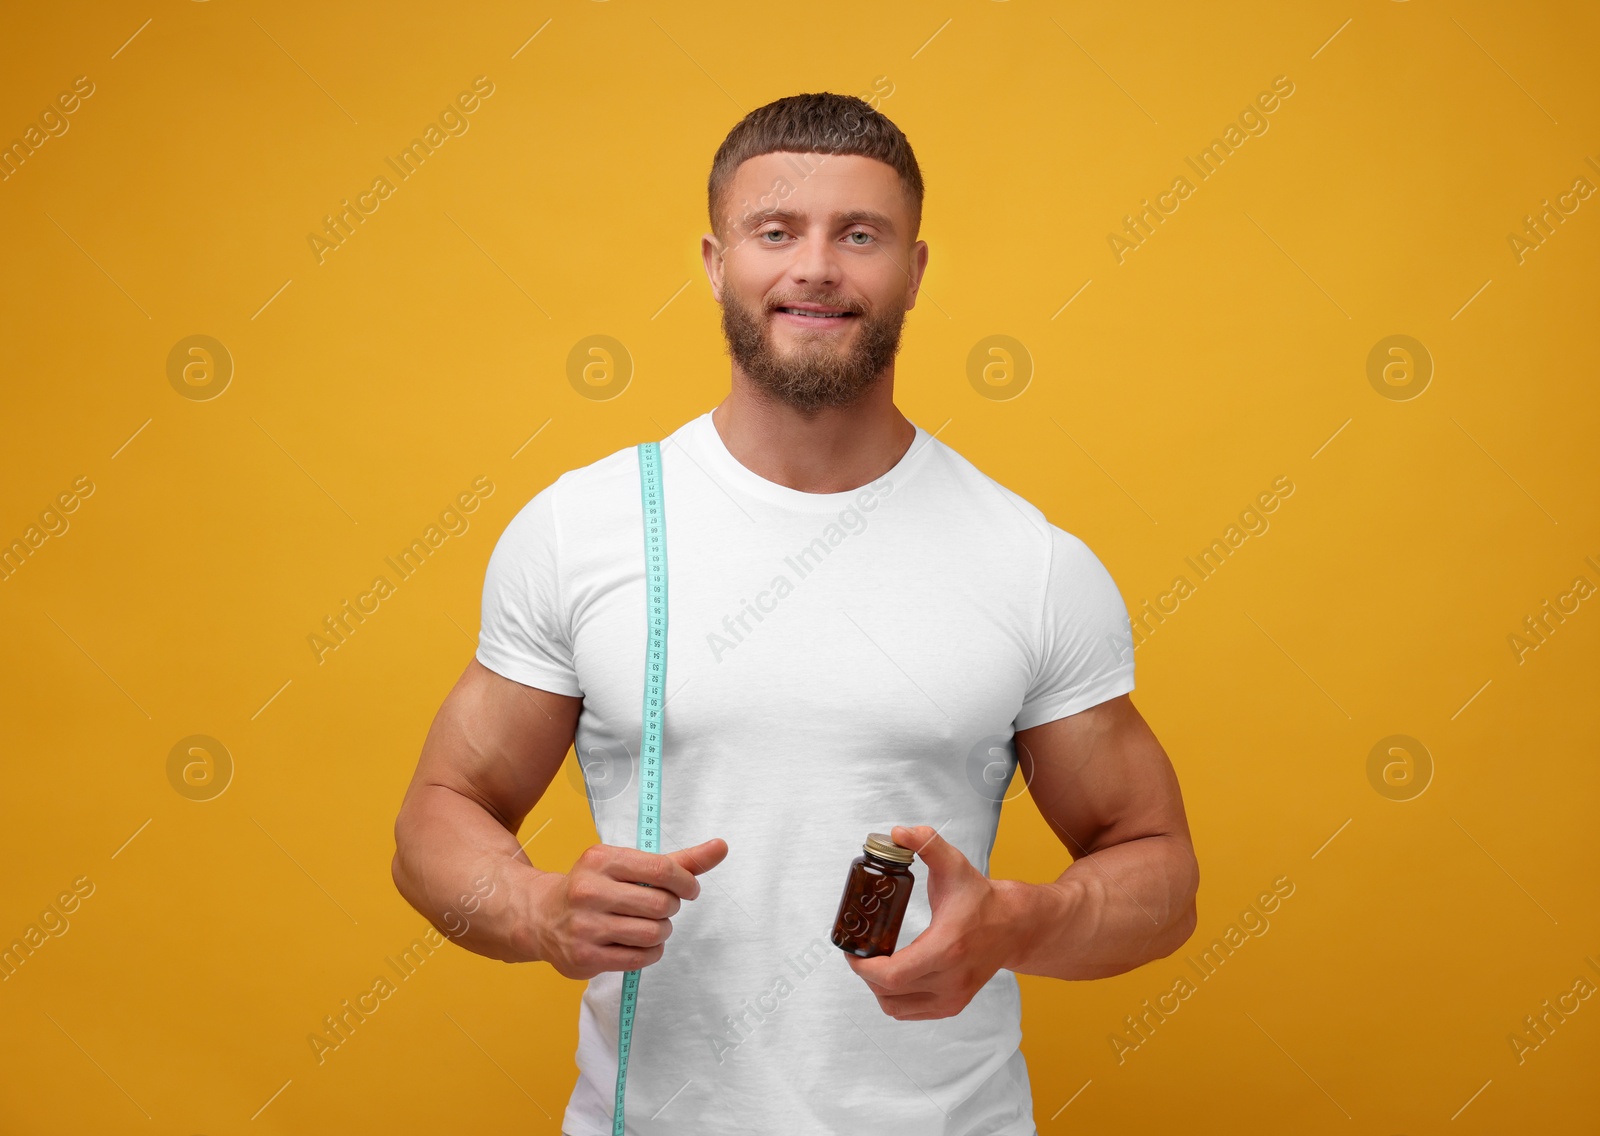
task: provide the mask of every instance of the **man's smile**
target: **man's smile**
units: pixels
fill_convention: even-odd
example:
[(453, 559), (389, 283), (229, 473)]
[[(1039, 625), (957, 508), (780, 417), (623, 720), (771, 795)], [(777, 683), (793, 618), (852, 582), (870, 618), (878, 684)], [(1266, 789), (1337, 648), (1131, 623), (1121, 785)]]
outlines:
[(856, 317), (856, 313), (838, 308), (808, 304), (783, 305), (772, 310), (774, 317), (795, 326), (818, 328), (838, 326), (843, 327)]

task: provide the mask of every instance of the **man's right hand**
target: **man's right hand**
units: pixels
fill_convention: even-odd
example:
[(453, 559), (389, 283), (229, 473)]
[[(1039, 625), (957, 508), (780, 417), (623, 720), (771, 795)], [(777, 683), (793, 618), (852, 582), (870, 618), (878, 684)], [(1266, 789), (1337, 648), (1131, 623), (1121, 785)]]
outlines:
[(701, 892), (696, 876), (719, 864), (728, 853), (728, 844), (719, 837), (691, 847), (663, 854), (597, 843), (582, 852), (568, 874), (549, 872), (535, 878), (533, 921), (538, 956), (567, 978), (588, 979), (602, 972), (636, 970), (660, 960), (671, 931), (670, 917), (677, 913), (683, 900), (693, 900)]
[(486, 668), (473, 657), (436, 715), (395, 823), (394, 880), (404, 898), (435, 927), (464, 949), (510, 963), (548, 961), (563, 976), (586, 979), (605, 971), (637, 969), (659, 960), (681, 901), (699, 896), (696, 877), (727, 857), (727, 843), (718, 837), (665, 855), (598, 843), (586, 849), (568, 874), (534, 866), (516, 835), (533, 806), (542, 798), (572, 748), (584, 699), (524, 685)]

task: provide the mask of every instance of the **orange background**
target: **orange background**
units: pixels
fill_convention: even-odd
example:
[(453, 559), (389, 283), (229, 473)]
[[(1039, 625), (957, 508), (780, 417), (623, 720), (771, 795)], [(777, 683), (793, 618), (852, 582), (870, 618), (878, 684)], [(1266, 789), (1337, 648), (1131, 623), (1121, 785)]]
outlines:
[[(698, 252), (711, 154), (741, 114), (782, 95), (819, 89), (872, 96), (913, 141), (927, 181), (928, 277), (906, 330), (896, 394), (902, 410), (1096, 550), (1136, 614), (1185, 575), (1193, 588), (1138, 647), (1138, 702), (1179, 769), (1203, 871), (1198, 934), (1174, 957), (1092, 984), (1022, 978), (1039, 1131), (1574, 1132), (1599, 1104), (1600, 1001), (1581, 998), (1535, 1050), (1509, 1040), (1581, 978), (1600, 986), (1595, 824), (1600, 538), (1593, 477), (1600, 199), (1579, 200), (1528, 250), (1510, 238), (1581, 179), (1600, 187), (1596, 10), (1581, 4), (1144, 5), (1110, 16), (1087, 4), (817, 5), (240, 5), (215, 2), (36, 6), (9, 18), (0, 137), (40, 140), (0, 185), (5, 395), (0, 541), (36, 542), (0, 582), (6, 743), (0, 943), (39, 942), (0, 984), (0, 1131), (320, 1133), (503, 1127), (555, 1133), (572, 1082), (578, 983), (443, 947), (320, 1065), (306, 1039), (427, 930), (389, 881), (393, 817), (433, 713), (473, 651), (484, 563), (509, 517), (560, 472), (672, 430), (726, 393), (729, 367)], [(307, 640), (481, 477), (493, 486), (341, 646), (318, 657)], [(482, 75), (493, 88), (410, 176), (320, 256), (310, 239)], [(571, 759), (522, 832), (535, 863), (561, 870), (595, 837)], [(1044, 881), (1067, 857), (1025, 795), (1006, 806), (993, 873)], [(1209, 979), (1187, 965), (1282, 878), (1294, 891)], [(1208, 179), (1187, 165), (1281, 76), (1294, 88)], [(1119, 257), (1110, 235), (1188, 170), (1194, 192)], [(1142, 1038), (1123, 1021), (1188, 973), (1196, 990)], [(1236, 524), (1257, 528), (1203, 581), (1185, 562)], [(1520, 657), (1512, 640), (1547, 601), (1574, 609)], [(604, 374), (572, 375), (593, 335), (615, 339)], [(1295, 486), (1264, 519), (1239, 518), (1280, 477)], [(81, 75), (93, 89), (60, 119), (44, 115)]]

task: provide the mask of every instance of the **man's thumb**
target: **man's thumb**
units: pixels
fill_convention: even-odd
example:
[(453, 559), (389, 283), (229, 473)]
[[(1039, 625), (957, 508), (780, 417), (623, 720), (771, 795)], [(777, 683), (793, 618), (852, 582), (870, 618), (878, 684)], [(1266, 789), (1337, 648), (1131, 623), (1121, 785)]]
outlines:
[(697, 845), (672, 852), (667, 854), (681, 866), (696, 876), (721, 863), (729, 851), (726, 841), (720, 838), (713, 838)]
[(960, 855), (959, 851), (943, 839), (933, 827), (924, 825), (912, 826), (895, 825), (891, 831), (891, 839), (902, 846), (912, 849), (931, 870), (949, 868)]

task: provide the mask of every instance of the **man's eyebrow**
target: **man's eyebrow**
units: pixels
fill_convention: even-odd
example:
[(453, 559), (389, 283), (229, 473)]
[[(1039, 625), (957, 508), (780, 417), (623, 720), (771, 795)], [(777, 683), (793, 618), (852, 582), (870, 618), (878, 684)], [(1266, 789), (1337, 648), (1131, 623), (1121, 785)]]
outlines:
[[(895, 228), (893, 221), (888, 215), (869, 209), (853, 209), (833, 214), (831, 218), (835, 225), (841, 226), (860, 223), (870, 224), (886, 232), (893, 232)], [(743, 220), (752, 227), (772, 221), (791, 223), (803, 219), (805, 215), (797, 211), (784, 208), (772, 208), (748, 214)]]

